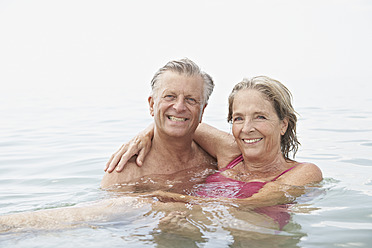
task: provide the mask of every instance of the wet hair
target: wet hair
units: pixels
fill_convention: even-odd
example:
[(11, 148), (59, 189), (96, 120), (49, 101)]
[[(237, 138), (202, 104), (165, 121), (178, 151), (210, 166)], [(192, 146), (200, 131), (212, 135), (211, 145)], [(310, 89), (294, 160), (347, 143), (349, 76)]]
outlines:
[(292, 95), (288, 89), (284, 85), (278, 81), (265, 76), (258, 76), (250, 79), (243, 79), (243, 81), (235, 85), (228, 99), (229, 108), (228, 111), (228, 122), (232, 123), (233, 107), (234, 99), (236, 95), (240, 90), (249, 89), (256, 90), (262, 93), (266, 98), (266, 99), (272, 103), (277, 115), (281, 121), (287, 118), (288, 122), (288, 127), (284, 135), (281, 136), (281, 151), (283, 155), (286, 159), (289, 159), (289, 153), (292, 152), (294, 158), (300, 144), (297, 138), (296, 132), (297, 114), (292, 105)]
[(171, 61), (157, 71), (153, 77), (151, 81), (152, 94), (156, 94), (159, 87), (159, 81), (161, 81), (161, 77), (165, 72), (169, 71), (176, 72), (182, 75), (191, 76), (189, 77), (197, 76), (201, 76), (204, 82), (203, 99), (203, 105), (208, 103), (208, 100), (213, 91), (214, 83), (210, 75), (202, 71), (199, 66), (189, 59), (185, 58), (184, 59)]

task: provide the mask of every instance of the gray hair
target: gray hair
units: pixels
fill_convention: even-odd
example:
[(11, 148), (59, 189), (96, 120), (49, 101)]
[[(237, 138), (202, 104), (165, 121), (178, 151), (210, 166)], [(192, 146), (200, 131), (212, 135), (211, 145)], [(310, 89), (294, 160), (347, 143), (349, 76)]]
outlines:
[(229, 106), (228, 113), (228, 122), (232, 122), (233, 109), (233, 105), (234, 99), (236, 95), (240, 90), (247, 89), (251, 89), (256, 90), (262, 93), (273, 105), (277, 115), (280, 120), (287, 119), (288, 121), (288, 127), (285, 134), (281, 138), (281, 151), (283, 155), (286, 159), (289, 159), (289, 153), (293, 151), (293, 156), (294, 158), (300, 144), (297, 138), (296, 132), (297, 114), (292, 105), (292, 95), (288, 89), (284, 85), (278, 81), (265, 76), (258, 76), (250, 79), (243, 79), (243, 81), (235, 85), (228, 99)]
[(184, 59), (171, 61), (157, 71), (151, 81), (152, 94), (156, 94), (157, 89), (158, 91), (160, 77), (166, 72), (169, 71), (176, 72), (188, 76), (201, 76), (203, 80), (204, 84), (203, 97), (203, 105), (208, 103), (208, 100), (213, 91), (214, 83), (210, 75), (202, 71), (199, 66), (189, 59), (185, 58)]

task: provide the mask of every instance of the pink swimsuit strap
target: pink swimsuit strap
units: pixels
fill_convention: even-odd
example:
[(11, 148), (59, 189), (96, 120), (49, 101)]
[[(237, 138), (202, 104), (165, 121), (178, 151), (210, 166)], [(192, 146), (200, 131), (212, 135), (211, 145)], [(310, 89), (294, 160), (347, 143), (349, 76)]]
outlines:
[(297, 164), (292, 167), (284, 171), (277, 176), (273, 179), (269, 182), (271, 182), (275, 181), (281, 176), (294, 168), (299, 164)]
[[(230, 169), (234, 167), (238, 164), (244, 160), (242, 156), (243, 155), (239, 155), (239, 156), (229, 163), (226, 167), (221, 169), (220, 172)], [(269, 181), (265, 182), (265, 183), (269, 182), (273, 182), (277, 180), (279, 177), (288, 172), (294, 168), (299, 164), (297, 164), (292, 167), (284, 171), (277, 176), (273, 179)], [(299, 163), (301, 164), (303, 163)]]
[(219, 171), (222, 171), (233, 168), (234, 167), (238, 164), (243, 161), (243, 159), (242, 155), (240, 155), (232, 161), (224, 168)]

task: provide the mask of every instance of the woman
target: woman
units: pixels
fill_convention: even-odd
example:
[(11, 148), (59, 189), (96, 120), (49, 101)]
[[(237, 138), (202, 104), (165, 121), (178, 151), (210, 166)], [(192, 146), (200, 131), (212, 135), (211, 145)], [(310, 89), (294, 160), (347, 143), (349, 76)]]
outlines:
[[(302, 194), (302, 190), (298, 187), (317, 182), (322, 181), (322, 174), (319, 168), (311, 163), (300, 163), (289, 158), (290, 153), (296, 154), (299, 144), (296, 134), (296, 126), (297, 118), (291, 102), (291, 94), (285, 86), (277, 81), (265, 76), (259, 76), (249, 80), (245, 79), (234, 87), (229, 97), (229, 107), (228, 120), (232, 125), (232, 136), (205, 124), (200, 124), (195, 134), (194, 140), (213, 157), (217, 158), (219, 171), (207, 178), (204, 184), (198, 185), (190, 195), (205, 198), (213, 198), (220, 197), (242, 199), (247, 199), (271, 205), (288, 202), (288, 194), (295, 197)], [(152, 128), (150, 127), (133, 140), (130, 145), (123, 146), (107, 164), (106, 169), (112, 169), (120, 156), (124, 161), (139, 151), (141, 156), (137, 161), (142, 161), (151, 144)], [(191, 200), (190, 196), (185, 196), (162, 192), (157, 192), (160, 198), (184, 201)]]

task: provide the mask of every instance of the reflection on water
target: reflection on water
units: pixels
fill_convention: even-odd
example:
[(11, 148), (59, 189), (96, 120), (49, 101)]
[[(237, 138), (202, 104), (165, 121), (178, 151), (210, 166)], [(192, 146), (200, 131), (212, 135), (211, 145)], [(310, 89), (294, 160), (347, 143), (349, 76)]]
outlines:
[[(60, 239), (59, 232), (71, 233), (71, 229), (75, 229), (74, 236), (82, 232), (84, 237), (94, 229), (100, 233), (89, 239), (101, 244), (97, 239), (109, 231), (114, 239), (121, 239), (125, 244), (137, 247), (157, 245), (161, 247), (198, 247), (202, 244), (207, 244), (219, 247), (229, 246), (234, 247), (245, 247), (249, 244), (255, 247), (295, 247), (302, 237), (307, 235), (301, 231), (301, 225), (291, 220), (292, 212), (309, 214), (315, 209), (303, 204), (320, 196), (324, 191), (317, 186), (307, 188), (306, 192), (297, 203), (280, 206), (256, 207), (217, 199), (211, 202), (202, 202), (186, 203), (170, 201), (166, 202), (160, 201), (155, 197), (149, 199), (143, 194), (138, 197), (129, 197), (132, 193), (136, 194), (156, 190), (165, 190), (170, 192), (187, 193), (194, 188), (195, 183), (200, 183), (215, 170), (199, 170), (195, 169), (198, 173), (192, 170), (176, 173), (170, 176), (157, 176), (143, 178), (134, 183), (130, 183), (117, 186), (107, 191), (95, 192), (99, 195), (105, 194), (104, 199), (83, 204), (76, 204), (70, 199), (70, 204), (65, 204), (58, 202), (39, 208), (35, 207), (32, 211), (49, 209), (52, 219), (45, 218), (43, 212), (33, 212), (16, 226), (0, 225), (4, 245), (9, 245), (16, 241), (20, 247), (27, 246), (28, 240), (35, 240), (36, 244), (47, 237), (54, 239)], [(65, 181), (56, 180), (61, 188), (75, 181), (71, 179)], [(42, 216), (42, 221), (34, 221), (35, 213)], [(86, 192), (79, 192), (75, 197), (80, 194), (83, 198), (89, 198)], [(80, 219), (74, 219), (77, 214), (84, 217)], [(33, 193), (32, 198), (38, 200), (37, 194)], [(28, 181), (29, 185), (36, 181)]]
[[(102, 218), (76, 223), (74, 227), (55, 230), (25, 230), (21, 232), (0, 233), (0, 245), (6, 247), (29, 247), (32, 243), (36, 247), (48, 247), (52, 243), (61, 248), (67, 241), (76, 247), (101, 247), (109, 244), (113, 247), (204, 247), (354, 247), (367, 247), (371, 240), (372, 211), (370, 207), (372, 203), (372, 168), (370, 164), (372, 113), (364, 110), (315, 107), (297, 109), (301, 114), (298, 133), (302, 145), (296, 160), (313, 162), (321, 168), (325, 178), (319, 187), (310, 187), (307, 192), (288, 207), (289, 221), (279, 232), (278, 223), (268, 216), (241, 205), (217, 201), (209, 204), (180, 204), (169, 202), (165, 205), (156, 201), (154, 207), (137, 204), (135, 208), (124, 204), (115, 208), (108, 208)], [(77, 109), (72, 101), (63, 109), (54, 110), (64, 99), (54, 102), (47, 98), (34, 101), (31, 95), (24, 98), (29, 108), (16, 110), (20, 117), (12, 120), (12, 125), (1, 124), (0, 177), (0, 215), (30, 211), (75, 207), (97, 201), (114, 199), (126, 192), (139, 192), (158, 189), (159, 184), (165, 185), (164, 189), (175, 192), (188, 192), (194, 183), (212, 171), (204, 172), (192, 178), (193, 183), (187, 186), (183, 177), (165, 181), (160, 177), (143, 179), (142, 183), (124, 186), (116, 191), (104, 191), (99, 188), (104, 166), (109, 156), (121, 143), (146, 126), (150, 120), (147, 115), (137, 120), (132, 117), (148, 110), (140, 104), (128, 109), (124, 103), (108, 105), (93, 102)], [(229, 131), (229, 127), (218, 111), (225, 108), (224, 103), (209, 106), (204, 121)], [(14, 106), (2, 116), (10, 119)], [(30, 111), (38, 117), (38, 121), (31, 121)]]
[[(321, 168), (325, 177), (320, 187), (312, 187), (285, 210), (291, 217), (280, 232), (277, 221), (263, 213), (241, 205), (218, 201), (206, 204), (161, 203), (155, 200), (155, 206), (122, 204), (101, 213), (101, 218), (75, 223), (73, 227), (54, 230), (25, 230), (19, 232), (0, 233), (0, 245), (6, 247), (30, 247), (31, 243), (38, 247), (47, 247), (52, 243), (61, 248), (67, 241), (76, 247), (101, 247), (109, 244), (113, 247), (204, 247), (352, 247), (356, 245), (366, 248), (370, 241), (372, 211), (369, 207), (372, 203), (372, 168), (370, 164), (372, 113), (368, 111), (330, 109), (316, 107), (297, 109), (301, 114), (298, 133), (302, 146), (297, 157), (297, 161), (312, 161)], [(103, 175), (103, 167), (109, 156), (121, 143), (146, 126), (150, 120), (147, 116), (137, 121), (130, 117), (147, 110), (141, 105), (130, 109), (123, 105), (110, 106), (92, 103), (77, 110), (71, 101), (69, 106), (54, 113), (54, 108), (59, 102), (52, 103), (48, 98), (36, 102), (26, 97), (23, 101), (33, 103), (26, 109), (17, 111), (22, 116), (11, 125), (1, 125), (0, 176), (0, 215), (30, 211), (76, 207), (93, 202), (121, 198), (123, 193), (137, 193), (149, 190), (163, 189), (173, 192), (190, 192), (192, 185), (213, 171), (205, 171), (186, 180), (184, 175), (171, 180), (159, 177), (143, 179), (141, 183), (123, 186), (116, 191), (105, 191), (98, 188)], [(224, 102), (207, 110), (204, 120), (209, 123), (230, 130), (224, 118), (214, 114), (225, 107)], [(24, 125), (22, 111), (27, 112), (37, 109), (39, 121), (29, 121)], [(191, 180), (190, 186), (183, 184)]]
[(163, 244), (170, 245), (169, 240), (184, 240), (196, 247), (197, 244), (206, 243), (218, 246), (247, 247), (248, 244), (252, 246), (263, 245), (274, 247), (280, 247), (291, 244), (291, 247), (298, 242), (300, 237), (304, 235), (299, 233), (294, 234), (299, 228), (295, 225), (288, 226), (289, 233), (284, 231), (280, 232), (276, 231), (273, 224), (268, 218), (253, 211), (248, 210), (244, 211), (236, 207), (229, 207), (217, 203), (217, 202), (206, 206), (194, 205), (187, 208), (183, 208), (179, 206), (176, 207), (177, 211), (169, 214), (164, 212), (165, 216), (159, 222), (158, 229), (160, 232), (154, 237)]
[[(205, 204), (185, 204), (177, 202), (166, 203), (160, 202), (153, 203), (151, 208), (149, 204), (139, 199), (122, 196), (106, 200), (107, 205), (102, 211), (92, 211), (91, 205), (84, 206), (86, 212), (94, 213), (94, 215), (87, 216), (84, 222), (75, 222), (68, 226), (61, 219), (56, 223), (45, 221), (34, 227), (43, 226), (41, 231), (27, 228), (21, 231), (8, 228), (8, 233), (2, 235), (5, 244), (11, 244), (14, 239), (18, 239), (17, 244), (26, 246), (26, 240), (48, 237), (60, 238), (59, 233), (70, 233), (73, 228), (78, 236), (80, 232), (85, 235), (95, 229), (99, 234), (92, 239), (98, 238), (109, 231), (114, 239), (119, 238), (125, 241), (125, 245), (129, 244), (138, 247), (155, 244), (166, 247), (171, 247), (178, 242), (183, 242), (176, 247), (196, 247), (204, 243), (214, 246), (221, 246), (244, 247), (249, 244), (254, 245), (276, 247), (294, 247), (305, 234), (300, 231), (301, 227), (293, 222), (287, 225), (284, 230), (278, 231), (276, 223), (266, 216), (253, 211), (249, 208), (245, 209), (238, 206), (233, 206), (216, 201)], [(60, 212), (68, 220), (66, 213)]]

